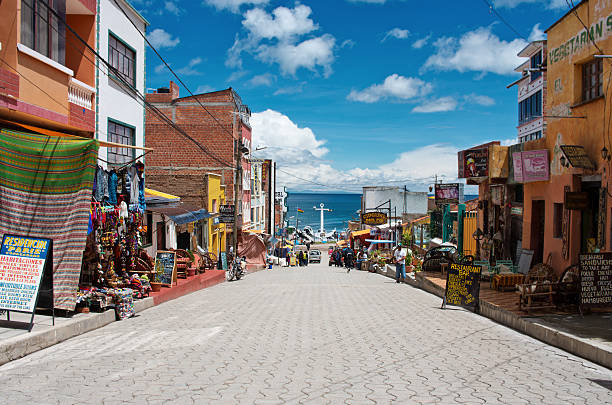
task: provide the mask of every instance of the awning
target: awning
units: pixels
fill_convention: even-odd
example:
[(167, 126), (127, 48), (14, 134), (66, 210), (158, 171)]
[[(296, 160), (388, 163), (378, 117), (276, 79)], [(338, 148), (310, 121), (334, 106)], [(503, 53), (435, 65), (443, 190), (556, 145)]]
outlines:
[(145, 188), (145, 200), (147, 205), (172, 204), (180, 203), (180, 197), (155, 190), (147, 188)]
[(342, 240), (340, 241), (339, 241), (335, 244), (339, 246), (343, 246), (347, 245), (347, 241), (346, 240)]
[(351, 233), (351, 237), (355, 237), (367, 235), (370, 235), (370, 229), (365, 229), (367, 230), (354, 231)]
[[(91, 138), (81, 137), (76, 135), (59, 132), (38, 127), (21, 123), (5, 120), (1, 120), (3, 121), (23, 128), (40, 134), (57, 137), (72, 138), (78, 140), (89, 139)], [(154, 150), (151, 148), (142, 147), (136, 146), (104, 141), (96, 140), (100, 146), (107, 147), (117, 147), (149, 151)]]
[(391, 240), (378, 240), (366, 239), (365, 241), (371, 244), (375, 244), (392, 243), (396, 243), (395, 241)]
[(430, 222), (430, 216), (426, 216), (419, 218), (415, 219), (410, 222), (412, 225), (429, 224)]
[(201, 209), (196, 211), (189, 211), (182, 214), (173, 216), (171, 214), (170, 216), (174, 222), (178, 225), (185, 224), (198, 221), (204, 219), (212, 217), (212, 215), (206, 209)]

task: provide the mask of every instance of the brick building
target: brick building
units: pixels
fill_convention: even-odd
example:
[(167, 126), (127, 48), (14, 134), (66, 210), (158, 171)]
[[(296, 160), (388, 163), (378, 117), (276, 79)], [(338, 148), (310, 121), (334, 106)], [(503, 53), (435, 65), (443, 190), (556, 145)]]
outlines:
[[(250, 111), (232, 88), (188, 97), (179, 97), (179, 87), (171, 81), (169, 88), (160, 88), (156, 92), (147, 94), (146, 99), (156, 107), (209, 152), (204, 152), (198, 145), (181, 134), (149, 110), (146, 116), (146, 146), (153, 148), (153, 152), (147, 155), (147, 179), (149, 187), (180, 196), (182, 201), (186, 204), (211, 211), (208, 202), (206, 179), (207, 172), (219, 175), (226, 192), (226, 204), (237, 205), (239, 229), (248, 227), (250, 222), (250, 167), (247, 158), (248, 151), (243, 150), (241, 161), (242, 178), (236, 179), (236, 162), (239, 147), (250, 149), (251, 142)], [(238, 199), (234, 194), (234, 181), (238, 182)], [(228, 229), (228, 243), (232, 243), (231, 238), (232, 229)]]

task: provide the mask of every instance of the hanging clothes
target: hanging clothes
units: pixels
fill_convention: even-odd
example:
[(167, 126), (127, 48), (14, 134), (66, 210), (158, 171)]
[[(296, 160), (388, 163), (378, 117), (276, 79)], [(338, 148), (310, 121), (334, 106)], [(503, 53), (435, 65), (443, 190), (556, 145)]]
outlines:
[(108, 200), (109, 204), (113, 205), (113, 206), (117, 204), (117, 188), (118, 178), (116, 173), (113, 169), (110, 174), (108, 180), (108, 193), (109, 195)]
[(108, 176), (106, 172), (102, 167), (98, 166), (96, 170), (95, 181), (95, 193), (94, 195), (97, 201), (101, 202), (109, 198), (109, 191)]
[(130, 202), (133, 204), (139, 204), (139, 190), (140, 180), (137, 167), (133, 165), (127, 170), (127, 174), (129, 178), (130, 182), (129, 192), (130, 194)]

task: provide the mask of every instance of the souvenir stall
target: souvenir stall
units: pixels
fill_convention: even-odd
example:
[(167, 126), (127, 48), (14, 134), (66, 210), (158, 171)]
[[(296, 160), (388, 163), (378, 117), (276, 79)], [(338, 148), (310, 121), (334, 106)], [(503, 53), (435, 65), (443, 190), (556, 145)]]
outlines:
[(77, 300), (77, 310), (82, 312), (95, 311), (103, 311), (109, 308), (114, 308), (120, 320), (134, 315), (133, 299), (147, 296), (151, 289), (150, 281), (154, 273), (154, 261), (142, 248), (142, 238), (146, 233), (146, 228), (143, 224), (143, 215), (146, 208), (144, 190), (144, 165), (138, 162), (132, 165), (107, 171), (99, 166), (96, 171), (91, 204), (87, 240), (81, 269), (80, 290)]

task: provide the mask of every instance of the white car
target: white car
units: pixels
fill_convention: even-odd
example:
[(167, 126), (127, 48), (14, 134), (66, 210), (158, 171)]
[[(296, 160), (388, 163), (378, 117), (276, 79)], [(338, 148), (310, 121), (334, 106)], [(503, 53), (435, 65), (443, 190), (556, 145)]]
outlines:
[(321, 251), (319, 250), (310, 250), (309, 255), (308, 253), (309, 263), (315, 263), (313, 262), (320, 263), (321, 261)]

